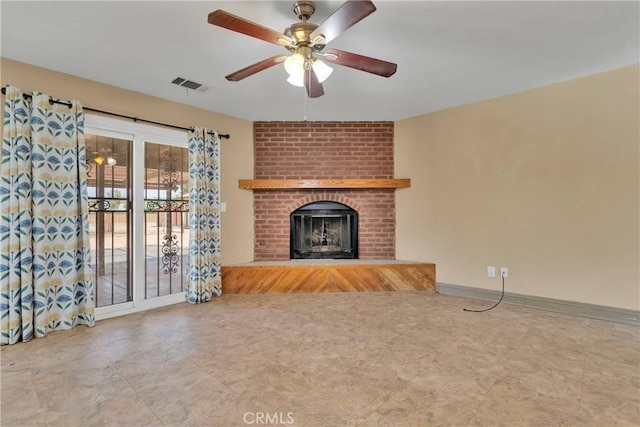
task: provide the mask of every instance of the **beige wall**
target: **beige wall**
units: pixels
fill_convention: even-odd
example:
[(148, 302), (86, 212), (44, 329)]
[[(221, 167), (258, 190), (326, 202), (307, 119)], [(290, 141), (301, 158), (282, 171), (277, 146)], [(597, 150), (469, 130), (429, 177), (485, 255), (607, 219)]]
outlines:
[(412, 187), (397, 191), (397, 258), (436, 262), (438, 282), (501, 290), (500, 278), (486, 278), (487, 265), (507, 266), (510, 273), (505, 285), (508, 292), (633, 309), (640, 309), (639, 149), (640, 139), (639, 83), (640, 67), (633, 66), (397, 122), (395, 136), (395, 175), (412, 179)]
[[(635, 66), (396, 122), (395, 129), (395, 176), (412, 178), (412, 188), (397, 190), (397, 223), (396, 258), (437, 263), (437, 281), (500, 290), (500, 278), (486, 278), (486, 265), (509, 266), (510, 276), (505, 284), (509, 292), (634, 309), (640, 309), (639, 116), (639, 67)], [(251, 122), (1, 58), (0, 84), (12, 84), (26, 91), (39, 90), (61, 99), (77, 99), (87, 106), (183, 126), (199, 125), (230, 133), (232, 138), (222, 142), (222, 199), (229, 205), (222, 217), (223, 264), (253, 261), (253, 203), (251, 191), (237, 189), (238, 179), (253, 177), (253, 131)]]
[(253, 177), (253, 130), (251, 122), (123, 89), (6, 59), (1, 57), (0, 83), (4, 86), (10, 84), (18, 87), (25, 91), (40, 91), (60, 99), (76, 99), (82, 102), (85, 106), (160, 122), (188, 127), (194, 125), (203, 126), (231, 134), (231, 139), (221, 141), (221, 188), (222, 201), (227, 203), (227, 212), (222, 214), (222, 263), (227, 264), (253, 261), (253, 200), (251, 191), (238, 189), (238, 179)]

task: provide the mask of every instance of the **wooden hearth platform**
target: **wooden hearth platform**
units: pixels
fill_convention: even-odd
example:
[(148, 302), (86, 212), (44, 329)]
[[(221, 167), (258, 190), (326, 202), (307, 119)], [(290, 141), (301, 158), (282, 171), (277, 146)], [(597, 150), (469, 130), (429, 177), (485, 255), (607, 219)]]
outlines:
[(422, 290), (435, 290), (435, 264), (393, 260), (292, 260), (279, 262), (256, 262), (222, 267), (222, 292), (229, 294), (272, 293), (360, 292)]

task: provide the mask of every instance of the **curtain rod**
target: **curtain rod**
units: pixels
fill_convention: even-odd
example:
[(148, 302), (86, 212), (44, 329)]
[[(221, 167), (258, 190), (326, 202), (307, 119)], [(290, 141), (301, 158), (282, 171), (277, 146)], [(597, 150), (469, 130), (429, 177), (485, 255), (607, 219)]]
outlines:
[[(83, 110), (104, 114), (127, 119), (132, 120), (135, 122), (142, 122), (181, 130), (192, 131), (195, 129), (191, 128), (168, 124), (139, 118), (106, 111), (88, 107), (83, 106)], [(59, 100), (49, 97), (50, 104), (57, 104), (64, 105), (71, 108), (71, 103)], [(214, 135), (217, 133), (218, 137), (228, 139), (230, 138), (230, 134), (221, 134), (213, 131), (209, 131), (208, 134), (210, 135)], [(6, 96), (6, 88), (2, 86), (1, 93)], [(28, 94), (23, 94), (25, 99), (30, 99), (33, 97)]]

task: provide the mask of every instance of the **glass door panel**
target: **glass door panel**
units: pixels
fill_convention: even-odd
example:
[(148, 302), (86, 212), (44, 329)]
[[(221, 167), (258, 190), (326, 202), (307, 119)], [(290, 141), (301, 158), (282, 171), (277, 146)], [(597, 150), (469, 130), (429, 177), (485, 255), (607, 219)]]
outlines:
[(87, 181), (89, 205), (91, 255), (92, 261), (96, 308), (132, 301), (133, 297), (132, 286), (132, 260), (131, 161), (131, 141), (94, 135), (85, 135), (87, 154)]
[(144, 268), (145, 286), (145, 299), (185, 292), (188, 281), (189, 230), (188, 217), (189, 206), (188, 193), (188, 150), (184, 148), (146, 142), (145, 147), (144, 208), (145, 264)]

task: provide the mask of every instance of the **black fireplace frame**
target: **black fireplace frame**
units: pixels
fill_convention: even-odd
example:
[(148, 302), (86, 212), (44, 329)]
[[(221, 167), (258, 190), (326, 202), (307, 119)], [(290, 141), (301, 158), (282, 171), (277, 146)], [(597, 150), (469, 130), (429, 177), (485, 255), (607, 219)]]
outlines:
[[(359, 220), (357, 211), (347, 205), (338, 202), (328, 201), (318, 201), (303, 205), (290, 214), (290, 259), (358, 259), (358, 224)], [(303, 221), (303, 217), (310, 217), (314, 218), (331, 217), (344, 217), (349, 223), (349, 240), (351, 244), (349, 250), (320, 252), (308, 251), (301, 251), (296, 249), (296, 242), (298, 239), (296, 223), (297, 220)]]

